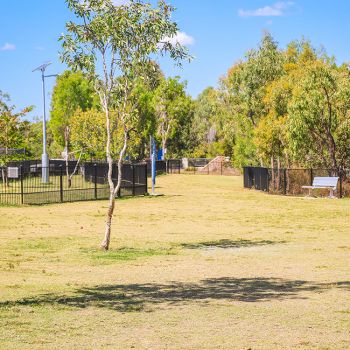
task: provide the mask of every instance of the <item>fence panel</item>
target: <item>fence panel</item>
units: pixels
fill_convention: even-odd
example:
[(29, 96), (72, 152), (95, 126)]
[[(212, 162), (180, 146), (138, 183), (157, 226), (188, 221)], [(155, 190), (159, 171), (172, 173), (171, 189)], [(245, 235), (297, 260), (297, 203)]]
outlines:
[(247, 188), (254, 188), (257, 190), (259, 190), (267, 192), (269, 191), (269, 169), (265, 168), (255, 167), (244, 167), (244, 187)]
[[(271, 169), (256, 167), (245, 167), (243, 172), (244, 178), (244, 188), (254, 188), (270, 192), (271, 193), (297, 196), (298, 195), (305, 195), (307, 192), (301, 186), (311, 186), (313, 182), (314, 177), (325, 177), (338, 176), (339, 178), (336, 194), (339, 197), (350, 197), (350, 170), (348, 169), (339, 171), (339, 175), (331, 169)], [(325, 189), (316, 189), (317, 193), (322, 196), (329, 196), (329, 190)], [(268, 175), (267, 189), (264, 188), (265, 180), (264, 169), (267, 169)]]
[(181, 172), (181, 160), (177, 159), (169, 159), (171, 160), (167, 160), (167, 172), (170, 174), (180, 174)]
[[(101, 199), (108, 199), (110, 192), (107, 177), (108, 165), (104, 163), (96, 164), (88, 163), (78, 167), (72, 163), (67, 169), (64, 165), (56, 166), (50, 166), (49, 171), (49, 183), (43, 183), (41, 175), (42, 169), (38, 167), (33, 167), (33, 164), (26, 164), (26, 168), (22, 167), (2, 168), (1, 172), (3, 176), (0, 185), (0, 203), (7, 204), (42, 204), (66, 202)], [(119, 195), (123, 196), (142, 195), (147, 194), (147, 165), (143, 163), (138, 164), (123, 164), (122, 183)], [(113, 177), (113, 183), (116, 185), (118, 169), (114, 164), (112, 173)]]

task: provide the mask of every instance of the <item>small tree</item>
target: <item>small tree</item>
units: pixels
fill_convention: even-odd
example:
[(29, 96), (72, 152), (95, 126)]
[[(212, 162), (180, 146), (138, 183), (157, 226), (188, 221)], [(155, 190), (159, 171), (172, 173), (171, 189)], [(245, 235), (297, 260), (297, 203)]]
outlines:
[[(72, 174), (69, 173), (69, 155), (72, 154), (70, 150), (71, 136), (71, 129), (72, 119), (77, 109), (84, 111), (88, 110), (98, 105), (98, 98), (90, 81), (86, 78), (82, 72), (76, 72), (66, 71), (57, 78), (52, 97), (51, 108), (50, 129), (52, 130), (55, 141), (59, 146), (64, 147), (64, 151), (63, 153), (66, 163), (66, 175), (68, 187), (71, 187), (72, 178), (78, 166), (76, 166)], [(81, 152), (79, 158), (80, 160)]]
[[(73, 11), (79, 20), (79, 23), (68, 22), (66, 26), (68, 33), (60, 38), (62, 42), (63, 51), (61, 56), (63, 61), (74, 70), (80, 69), (87, 73), (93, 82), (96, 91), (99, 96), (102, 110), (105, 114), (107, 139), (106, 144), (106, 153), (108, 164), (108, 179), (110, 191), (105, 233), (101, 248), (109, 250), (112, 219), (115, 207), (115, 198), (121, 185), (122, 175), (122, 164), (135, 119), (138, 119), (137, 106), (129, 101), (136, 82), (144, 73), (149, 64), (151, 56), (158, 53), (164, 54), (168, 52), (171, 58), (180, 64), (182, 59), (189, 59), (188, 50), (178, 43), (172, 45), (171, 40), (179, 30), (176, 23), (171, 21), (171, 15), (174, 9), (163, 0), (159, 1), (156, 8), (139, 0), (130, 0), (125, 5), (115, 6), (111, 0), (66, 0), (69, 9)], [(111, 152), (112, 138), (111, 124), (113, 124), (122, 129), (123, 139), (118, 158), (118, 176), (116, 185), (113, 181), (112, 176), (113, 160)]]
[(163, 155), (163, 159), (164, 161), (167, 150), (168, 141), (175, 133), (181, 124), (182, 120), (189, 112), (191, 101), (185, 93), (186, 83), (182, 83), (179, 81), (179, 77), (164, 79), (156, 90), (154, 99), (156, 112), (158, 119), (158, 135), (160, 136), (161, 140)]
[(32, 106), (24, 108), (23, 110), (14, 114), (15, 106), (9, 105), (10, 99), (9, 95), (4, 93), (0, 89), (0, 147), (4, 148), (4, 153), (0, 159), (0, 165), (2, 168), (2, 178), (5, 186), (8, 186), (7, 175), (6, 171), (5, 166), (9, 160), (10, 160), (17, 156), (9, 151), (10, 148), (18, 148), (23, 146), (24, 132), (27, 126), (27, 123), (21, 121), (20, 118), (30, 112), (33, 108)]

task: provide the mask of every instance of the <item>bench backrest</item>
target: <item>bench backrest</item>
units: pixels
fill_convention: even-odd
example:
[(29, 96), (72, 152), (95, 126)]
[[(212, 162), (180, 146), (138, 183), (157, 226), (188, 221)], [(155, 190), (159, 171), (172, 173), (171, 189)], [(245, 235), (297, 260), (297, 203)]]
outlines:
[(336, 189), (339, 177), (316, 177), (313, 179), (313, 183), (312, 186), (315, 187), (332, 187), (335, 189)]

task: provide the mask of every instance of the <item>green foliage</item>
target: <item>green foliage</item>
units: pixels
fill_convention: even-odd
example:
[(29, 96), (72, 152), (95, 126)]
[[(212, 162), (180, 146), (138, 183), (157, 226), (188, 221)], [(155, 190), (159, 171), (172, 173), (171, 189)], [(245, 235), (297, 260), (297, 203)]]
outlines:
[(228, 112), (231, 117), (231, 132), (235, 128), (235, 143), (231, 143), (232, 151), (230, 152), (234, 157), (233, 161), (236, 166), (241, 166), (247, 163), (262, 161), (254, 151), (255, 147), (252, 136), (260, 120), (267, 114), (268, 110), (264, 99), (269, 85), (283, 74), (283, 66), (285, 58), (282, 51), (278, 49), (277, 44), (269, 33), (265, 33), (257, 50), (252, 50), (247, 53), (244, 61), (239, 62), (230, 69), (225, 77), (221, 79), (221, 85), (220, 89)]
[[(234, 164), (239, 167), (249, 164), (260, 164), (269, 165), (277, 160), (278, 164), (287, 167), (294, 166), (321, 167), (332, 168), (336, 171), (350, 165), (349, 139), (350, 109), (349, 96), (350, 72), (348, 66), (344, 65), (338, 67), (332, 57), (327, 56), (324, 50), (316, 51), (308, 41), (304, 40), (291, 42), (284, 51), (279, 50), (271, 35), (265, 34), (257, 50), (250, 50), (243, 60), (234, 65), (222, 79), (219, 90), (205, 90), (197, 100), (193, 130), (197, 131), (197, 150), (209, 149), (203, 140), (212, 127), (213, 116), (217, 115), (223, 126), (222, 132), (217, 134), (216, 142), (222, 142), (230, 147), (224, 147), (227, 155), (232, 155)], [(221, 108), (223, 113), (217, 112)], [(224, 142), (225, 138), (231, 142)]]
[(158, 129), (157, 132), (163, 150), (167, 149), (168, 157), (172, 157), (181, 156), (189, 146), (187, 143), (191, 125), (193, 109), (193, 103), (191, 97), (186, 94), (186, 82), (181, 82), (179, 77), (169, 77), (161, 82), (154, 94), (154, 108), (156, 112)]
[[(102, 110), (106, 113), (107, 136), (107, 157), (109, 158), (109, 151), (111, 140), (111, 124), (115, 125), (123, 130), (123, 140), (121, 154), (125, 152), (124, 145), (137, 134), (144, 144), (146, 135), (154, 129), (154, 113), (150, 105), (151, 93), (159, 84), (162, 79), (162, 74), (158, 66), (151, 59), (152, 54), (168, 54), (180, 66), (183, 59), (190, 59), (187, 49), (179, 44), (172, 44), (171, 39), (178, 31), (178, 25), (171, 20), (171, 14), (175, 9), (162, 0), (158, 2), (157, 8), (153, 8), (150, 3), (137, 0), (131, 0), (126, 5), (115, 6), (111, 0), (99, 1), (88, 0), (83, 2), (76, 0), (67, 0), (68, 7), (81, 19), (81, 23), (67, 22), (67, 34), (61, 36), (63, 50), (61, 58), (71, 69), (84, 71), (94, 83), (95, 89), (99, 96)], [(110, 111), (118, 111), (111, 122)], [(142, 87), (140, 80), (145, 82)], [(96, 68), (101, 63), (101, 69)], [(140, 124), (144, 127), (140, 131)]]
[(5, 150), (4, 154), (0, 157), (0, 165), (6, 164), (9, 160), (13, 160), (23, 156), (9, 153), (8, 149), (13, 148), (24, 148), (24, 133), (28, 126), (28, 123), (21, 121), (21, 118), (31, 111), (33, 108), (32, 106), (24, 108), (23, 110), (17, 113), (13, 111), (17, 108), (14, 106), (9, 104), (10, 102), (10, 98), (8, 94), (4, 93), (0, 90), (0, 147), (4, 148)]
[(83, 152), (84, 156), (89, 158), (91, 156), (97, 159), (106, 159), (106, 154), (105, 145), (106, 141), (105, 120), (104, 113), (94, 109), (91, 109), (86, 111), (77, 110), (71, 120), (71, 144), (75, 150)]
[(57, 78), (56, 84), (53, 90), (51, 106), (51, 116), (49, 125), (54, 137), (55, 142), (63, 148), (65, 145), (64, 131), (66, 127), (70, 125), (76, 110), (79, 109), (83, 111), (98, 107), (98, 97), (95, 92), (92, 83), (80, 72), (65, 71), (64, 73)]
[(309, 65), (305, 70), (304, 76), (294, 88), (293, 95), (289, 105), (289, 120), (290, 138), (293, 154), (300, 163), (304, 163), (331, 168), (335, 170), (350, 165), (348, 146), (350, 139), (349, 127), (350, 109), (350, 88), (349, 71), (346, 69), (340, 69), (334, 65), (320, 61), (314, 63)]
[(232, 147), (235, 138), (234, 133), (235, 126), (229, 113), (228, 112), (228, 107), (222, 97), (222, 93), (212, 87), (208, 87), (199, 95), (194, 105), (194, 115), (191, 130), (191, 139), (194, 149), (193, 156), (198, 157), (205, 157), (212, 158), (221, 155), (231, 156)]

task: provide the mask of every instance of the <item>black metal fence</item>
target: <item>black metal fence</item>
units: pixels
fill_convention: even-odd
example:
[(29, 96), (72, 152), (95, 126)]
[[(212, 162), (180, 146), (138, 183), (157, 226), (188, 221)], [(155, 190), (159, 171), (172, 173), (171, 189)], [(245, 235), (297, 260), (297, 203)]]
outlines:
[[(330, 169), (276, 169), (257, 167), (244, 167), (244, 188), (253, 188), (267, 192), (276, 194), (291, 195), (295, 196), (304, 195), (307, 193), (302, 187), (312, 185), (314, 177), (326, 177), (335, 176), (339, 177), (336, 193), (339, 198), (344, 197), (350, 197), (350, 169), (344, 170), (337, 173)], [(329, 191), (319, 189), (320, 195), (325, 195), (329, 194)]]
[[(49, 171), (50, 176), (49, 183), (43, 183), (41, 178), (42, 168), (29, 166), (9, 167), (5, 169), (1, 169), (0, 173), (7, 174), (1, 179), (0, 186), (0, 203), (13, 205), (24, 204), (42, 204), (104, 199), (109, 198), (110, 191), (108, 182), (107, 173), (108, 166), (104, 163), (86, 163), (78, 167), (73, 175), (76, 164), (68, 167), (68, 175), (64, 165), (54, 166), (50, 166)], [(147, 194), (147, 163), (141, 163), (139, 164), (124, 164), (122, 172), (122, 183), (118, 196), (135, 196)], [(116, 184), (117, 178), (117, 166), (113, 165), (113, 183)]]
[[(177, 159), (171, 159), (167, 160), (157, 160), (156, 163), (156, 174), (158, 175), (167, 174), (165, 173), (171, 174), (180, 173), (181, 171), (181, 160)], [(151, 161), (147, 160), (147, 169), (148, 175), (150, 178), (152, 171)]]
[(181, 173), (182, 161), (179, 159), (171, 159), (167, 160), (167, 173), (170, 174), (179, 174)]
[[(184, 169), (183, 168), (183, 173), (187, 174), (208, 175), (220, 175), (235, 176), (240, 175), (240, 171), (232, 167), (230, 163), (229, 162), (215, 161), (211, 161), (204, 164), (206, 165), (200, 166), (189, 166), (188, 168)], [(195, 163), (198, 165), (201, 163)]]
[(244, 170), (244, 187), (247, 188), (254, 188), (257, 190), (259, 190), (267, 192), (269, 191), (269, 173), (267, 168), (253, 167), (245, 167)]
[[(183, 168), (181, 159), (172, 159), (161, 161), (163, 160), (156, 161), (156, 171), (157, 175), (166, 174), (164, 173), (173, 174), (186, 174), (209, 175), (240, 175), (240, 171), (232, 167), (229, 162), (213, 161), (209, 159), (200, 158), (196, 159), (192, 159), (188, 160), (188, 168)], [(151, 176), (151, 162), (147, 160), (148, 168), (148, 176)]]
[(204, 167), (214, 159), (212, 158), (188, 158), (187, 160), (189, 168), (190, 167), (200, 168)]

